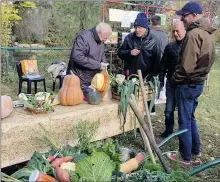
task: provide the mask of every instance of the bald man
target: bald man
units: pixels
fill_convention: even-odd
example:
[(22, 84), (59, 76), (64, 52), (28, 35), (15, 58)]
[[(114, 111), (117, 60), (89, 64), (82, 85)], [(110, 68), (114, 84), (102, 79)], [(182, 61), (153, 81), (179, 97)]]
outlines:
[(179, 21), (175, 22), (172, 28), (172, 33), (175, 39), (176, 40), (168, 44), (165, 48), (165, 50), (162, 58), (160, 70), (159, 77), (161, 84), (161, 89), (164, 85), (164, 77), (166, 76), (167, 79), (166, 84), (166, 93), (167, 101), (166, 99), (165, 118), (165, 124), (166, 128), (164, 132), (161, 135), (161, 137), (167, 137), (171, 134), (173, 133), (174, 121), (174, 112), (176, 103), (175, 98), (175, 86), (173, 86), (171, 82), (171, 78), (175, 70), (176, 65), (178, 60), (179, 53), (181, 48), (182, 41), (185, 36), (186, 32), (182, 21)]

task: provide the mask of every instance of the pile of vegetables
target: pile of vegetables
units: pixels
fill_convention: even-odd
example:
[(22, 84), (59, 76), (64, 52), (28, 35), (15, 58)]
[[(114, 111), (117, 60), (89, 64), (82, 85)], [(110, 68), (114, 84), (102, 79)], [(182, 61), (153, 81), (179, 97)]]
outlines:
[(32, 95), (28, 96), (23, 93), (20, 93), (18, 96), (21, 101), (24, 105), (24, 107), (29, 109), (30, 110), (35, 113), (51, 111), (54, 111), (54, 107), (53, 107), (52, 103), (55, 97), (53, 96), (55, 95), (45, 92), (39, 92), (34, 95)]
[[(51, 177), (61, 182), (91, 182), (89, 181), (99, 182), (103, 181), (110, 182), (110, 181), (115, 182), (141, 182), (139, 181), (148, 182), (185, 182), (189, 181), (189, 176), (182, 172), (175, 172), (168, 174), (162, 172), (162, 168), (157, 164), (159, 166), (147, 165), (151, 162), (146, 159), (141, 162), (140, 166), (129, 175), (124, 173), (120, 170), (122, 166), (129, 163), (121, 161), (121, 155), (118, 144), (113, 141), (108, 139), (107, 141), (101, 142), (92, 143), (87, 150), (83, 150), (79, 147), (74, 147), (67, 145), (62, 147), (59, 154), (56, 159), (52, 161), (48, 160), (52, 156), (56, 153), (56, 150), (51, 150), (45, 153), (41, 153), (35, 152), (34, 153), (31, 159), (28, 163), (27, 166), (21, 169), (10, 176), (3, 174), (2, 181), (10, 181), (24, 182), (28, 181), (31, 174), (36, 170), (43, 174), (46, 174)], [(134, 168), (133, 164), (130, 163), (128, 167), (127, 165), (126, 168)], [(129, 159), (131, 160), (135, 158)]]
[[(25, 167), (17, 171), (10, 176), (1, 172), (1, 181), (6, 182), (10, 181), (13, 182), (25, 182), (29, 181), (34, 182), (53, 182), (57, 181), (62, 182), (91, 182), (89, 181), (98, 182), (137, 182), (141, 181), (152, 182), (163, 182), (167, 181), (172, 182), (185, 182), (189, 181), (189, 176), (182, 172), (174, 172), (170, 174), (164, 173), (160, 164), (152, 164), (144, 153), (139, 153), (137, 154), (133, 151), (126, 154), (123, 152), (117, 141), (113, 141), (112, 139), (108, 139), (101, 141), (91, 143), (91, 141), (97, 131), (99, 121), (94, 122), (89, 124), (87, 121), (81, 121), (75, 129), (78, 136), (79, 142), (77, 146), (73, 147), (69, 145), (59, 146), (48, 131), (40, 124), (39, 124), (45, 137), (51, 146), (51, 150), (45, 153), (34, 152), (30, 160)], [(86, 131), (90, 128), (91, 129), (90, 133)], [(128, 155), (128, 157), (124, 157)]]

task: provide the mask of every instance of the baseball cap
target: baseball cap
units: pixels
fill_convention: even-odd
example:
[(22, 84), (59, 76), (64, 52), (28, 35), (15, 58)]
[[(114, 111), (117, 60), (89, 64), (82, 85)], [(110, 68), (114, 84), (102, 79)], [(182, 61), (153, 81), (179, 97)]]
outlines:
[(196, 2), (190, 2), (186, 4), (181, 10), (177, 11), (176, 12), (177, 15), (183, 15), (187, 13), (191, 13), (202, 14), (203, 10), (203, 9), (200, 3)]

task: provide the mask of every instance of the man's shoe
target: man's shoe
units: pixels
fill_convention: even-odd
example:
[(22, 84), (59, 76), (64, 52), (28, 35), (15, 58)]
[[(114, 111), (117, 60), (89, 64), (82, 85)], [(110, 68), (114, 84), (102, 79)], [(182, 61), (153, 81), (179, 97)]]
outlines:
[(165, 138), (172, 134), (172, 132), (169, 132), (165, 130), (161, 135), (162, 138)]
[(201, 156), (201, 152), (197, 153), (199, 154), (193, 154), (195, 158), (200, 158)]
[(181, 163), (185, 165), (189, 165), (193, 162), (192, 161), (184, 160), (178, 157), (177, 156), (176, 154), (169, 152), (165, 155), (171, 160), (174, 161)]

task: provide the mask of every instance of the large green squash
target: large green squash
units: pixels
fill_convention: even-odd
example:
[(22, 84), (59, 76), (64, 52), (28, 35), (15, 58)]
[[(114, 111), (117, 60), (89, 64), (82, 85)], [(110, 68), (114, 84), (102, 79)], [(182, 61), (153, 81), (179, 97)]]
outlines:
[(100, 104), (102, 99), (102, 96), (100, 92), (89, 92), (87, 95), (87, 99), (89, 104), (96, 105)]

